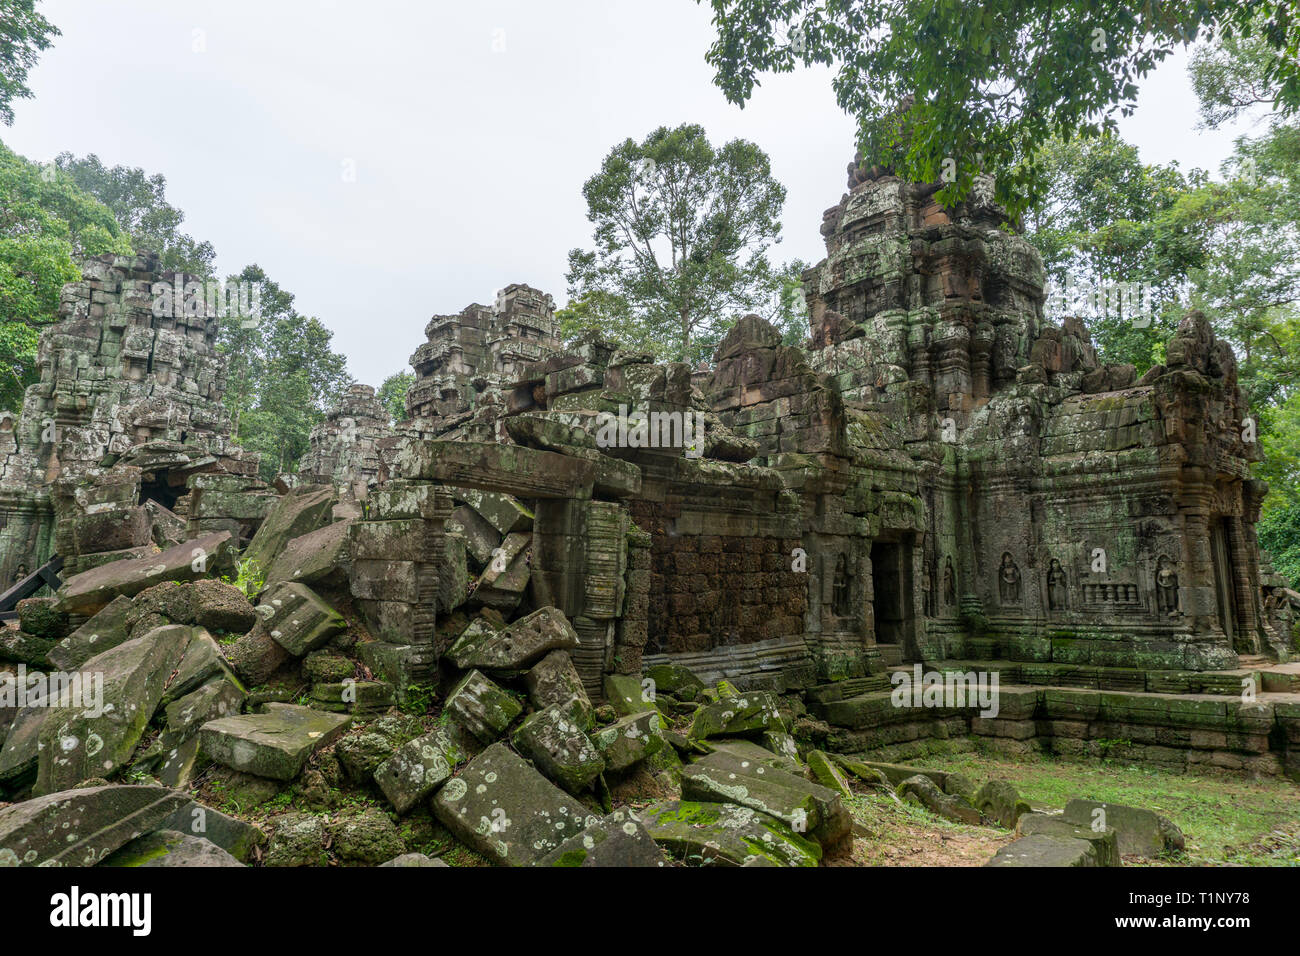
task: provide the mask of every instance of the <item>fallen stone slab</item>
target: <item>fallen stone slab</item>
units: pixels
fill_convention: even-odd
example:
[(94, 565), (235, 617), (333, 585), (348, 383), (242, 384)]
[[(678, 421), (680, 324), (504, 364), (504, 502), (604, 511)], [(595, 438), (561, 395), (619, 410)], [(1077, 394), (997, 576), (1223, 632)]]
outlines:
[(454, 534), (464, 542), (467, 552), (477, 566), (485, 566), (490, 559), (494, 550), (500, 546), (503, 535), (468, 505), (461, 505), (453, 510), (446, 520), (445, 527), (448, 534)]
[(1008, 829), (1014, 830), (1020, 817), (1033, 810), (1028, 803), (1021, 799), (1015, 787), (1005, 780), (989, 780), (977, 791), (972, 802), (984, 817)]
[(508, 615), (520, 605), (531, 578), (531, 533), (513, 533), (506, 536), (499, 547), (493, 549), (482, 572), (475, 583), (470, 602), (475, 604), (489, 607)]
[(1001, 849), (985, 866), (990, 867), (1092, 867), (1102, 865), (1099, 861), (1097, 845), (1091, 841), (1044, 834), (1034, 834), (1014, 841)]
[(669, 860), (632, 811), (619, 808), (567, 840), (534, 865), (556, 867), (663, 867), (669, 865)]
[(700, 744), (706, 753), (700, 754), (705, 757), (708, 753), (719, 752), (796, 775), (802, 772), (802, 767), (797, 761), (784, 754), (778, 753), (753, 741), (741, 738), (732, 739), (724, 738), (714, 738)]
[(580, 723), (584, 730), (590, 730), (594, 724), (594, 709), (584, 685), (567, 651), (556, 650), (548, 653), (524, 675), (524, 684), (535, 707), (542, 709), (552, 705), (564, 705)]
[(644, 683), (642, 679), (631, 675), (615, 674), (605, 674), (603, 680), (603, 687), (606, 699), (618, 716), (628, 716), (656, 709), (655, 694), (652, 686)]
[(898, 787), (897, 792), (900, 797), (914, 799), (933, 813), (942, 818), (955, 822), (976, 826), (980, 825), (983, 820), (981, 813), (972, 805), (939, 789), (929, 777), (918, 774), (904, 780)]
[(778, 714), (776, 696), (767, 692), (751, 692), (735, 697), (725, 697), (714, 703), (706, 704), (698, 709), (688, 735), (696, 739), (721, 736), (732, 736), (783, 728)]
[(179, 808), (191, 801), (187, 794), (161, 787), (115, 785), (111, 784), (50, 794), (0, 809), (0, 866), (93, 866), (136, 837), (153, 830)]
[(861, 761), (839, 754), (833, 754), (834, 758), (837, 764), (854, 776), (869, 786), (886, 789), (893, 790), (893, 785), (885, 773)]
[(268, 590), (257, 607), (257, 611), (269, 636), (294, 657), (300, 657), (322, 646), (335, 636), (348, 629), (346, 620), (305, 584), (281, 583)]
[(335, 590), (347, 585), (350, 565), (350, 544), (349, 529), (353, 521), (347, 518), (289, 540), (265, 572), (265, 580), (268, 585), (280, 582), (296, 582), (314, 587)]
[(407, 813), (449, 779), (453, 770), (467, 759), (465, 752), (454, 741), (452, 735), (441, 728), (406, 743), (376, 767), (373, 777), (398, 814)]
[(256, 826), (191, 800), (160, 823), (157, 829), (177, 831), (210, 840), (241, 862), (247, 862), (256, 848), (265, 844), (267, 840), (266, 834)]
[(517, 670), (530, 666), (550, 651), (575, 649), (579, 644), (577, 633), (563, 613), (552, 606), (539, 609), (501, 630), (494, 629), (480, 617), (461, 635), (447, 654), (452, 662), (460, 669)]
[(814, 778), (819, 784), (828, 788), (843, 797), (852, 797), (852, 792), (849, 782), (831, 756), (821, 751), (815, 750), (808, 753), (808, 767)]
[(460, 841), (499, 865), (528, 866), (545, 857), (570, 838), (598, 821), (597, 817), (500, 742), (487, 748), (464, 768), (460, 775), (444, 784), (433, 801), (434, 814)]
[(505, 536), (513, 532), (522, 532), (531, 531), (534, 518), (533, 514), (515, 498), (506, 494), (467, 489), (457, 489), (454, 494), (457, 499), (462, 500), (471, 507), (501, 535)]
[(681, 700), (693, 700), (705, 687), (704, 681), (684, 666), (670, 663), (653, 666), (645, 670), (645, 678), (650, 680), (656, 692), (668, 694)]
[(235, 679), (217, 643), (204, 627), (193, 627), (191, 631), (191, 640), (182, 658), (164, 691), (162, 702), (166, 704), (185, 696), (216, 677), (226, 677), (231, 680)]
[(224, 647), (223, 655), (240, 679), (254, 687), (264, 684), (278, 669), (293, 659), (292, 655), (270, 635), (263, 623), (259, 621), (248, 633), (233, 643)]
[[(896, 787), (906, 780), (917, 775), (922, 775), (930, 779), (939, 790), (943, 791), (949, 774), (945, 771), (932, 770), (904, 765), (873, 761), (853, 761), (861, 766), (878, 772), (883, 775), (888, 782)], [(837, 758), (842, 765), (852, 759), (837, 754)]]
[(33, 704), (19, 709), (10, 725), (0, 752), (0, 784), (13, 788), (20, 787), (35, 776), (39, 757), (41, 728), (51, 712), (51, 707)]
[(498, 686), (477, 670), (471, 670), (448, 695), (444, 709), (456, 723), (485, 743), (490, 743), (498, 739), (523, 711), (523, 705), (512, 695)]
[(397, 704), (394, 685), (385, 681), (361, 681), (348, 678), (340, 682), (323, 682), (313, 685), (311, 692), (312, 706), (325, 710), (363, 715), (379, 713)]
[(108, 605), (118, 595), (132, 596), (166, 581), (190, 581), (220, 572), (230, 566), (234, 547), (230, 532), (222, 531), (201, 536), (154, 555), (112, 562), (71, 577), (65, 581), (58, 594), (62, 608), (70, 614), (91, 615)]
[(277, 780), (291, 780), (297, 777), (313, 752), (334, 742), (351, 725), (350, 717), (291, 704), (266, 704), (264, 713), (234, 716), (216, 720), (204, 725), (200, 732), (201, 750), (215, 761), (235, 770)]
[(805, 834), (825, 847), (833, 846), (850, 834), (853, 820), (837, 793), (803, 778), (718, 751), (682, 769), (682, 798), (686, 800), (735, 803), (780, 819), (796, 833)]
[(282, 553), (290, 541), (317, 530), (331, 522), (337, 498), (332, 488), (321, 485), (302, 485), (287, 492), (269, 510), (241, 557), (255, 561), (259, 569), (269, 569), (278, 555)]
[(1068, 823), (1089, 828), (1097, 824), (1116, 831), (1119, 854), (1151, 858), (1185, 849), (1185, 838), (1179, 827), (1166, 817), (1149, 810), (1111, 803), (1075, 798), (1068, 802), (1062, 817)]
[(534, 765), (546, 776), (572, 794), (577, 794), (589, 789), (606, 765), (605, 759), (579, 724), (563, 705), (553, 705), (527, 717), (513, 733), (511, 739), (516, 750), (533, 761)]
[(19, 663), (42, 670), (48, 666), (48, 654), (57, 646), (54, 641), (21, 631), (8, 628), (0, 628), (0, 661)]
[(159, 780), (167, 786), (177, 788), (188, 786), (197, 768), (200, 747), (199, 732), (202, 726), (211, 721), (239, 713), (245, 696), (243, 690), (232, 681), (223, 677), (219, 677), (165, 706), (165, 728), (146, 753), (153, 754), (157, 763), (155, 773)]
[(655, 711), (646, 711), (622, 718), (613, 723), (594, 732), (593, 739), (596, 747), (604, 758), (605, 768), (611, 772), (621, 772), (661, 751), (668, 743), (663, 734), (663, 724), (661, 716)]
[(69, 789), (88, 779), (110, 776), (128, 762), (162, 699), (167, 682), (183, 658), (196, 630), (182, 624), (157, 628), (88, 660), (72, 678), (80, 677), (81, 691), (74, 682), (64, 702), (53, 708), (41, 728), (37, 778), (33, 793), (37, 795)]
[(818, 844), (797, 834), (775, 817), (736, 804), (682, 800), (654, 804), (641, 812), (642, 823), (653, 840), (665, 849), (671, 858), (691, 865), (746, 866), (818, 866), (823, 851)]
[(1098, 866), (1121, 866), (1121, 861), (1116, 831), (1107, 827), (1077, 826), (1064, 819), (1061, 815), (1036, 813), (1022, 815), (1017, 824), (1017, 833), (1023, 837), (1039, 834), (1066, 839), (1077, 839), (1093, 843)]
[(256, 610), (240, 590), (224, 582), (212, 579), (203, 579), (195, 582), (189, 586), (192, 592), (193, 610), (193, 623), (214, 632), (229, 634), (245, 634), (256, 622)]
[(161, 829), (134, 839), (107, 857), (101, 865), (108, 867), (241, 867), (245, 865), (223, 849), (207, 839), (175, 831)]
[(381, 867), (440, 867), (449, 868), (448, 864), (437, 858), (432, 858), (422, 853), (406, 853), (380, 864)]

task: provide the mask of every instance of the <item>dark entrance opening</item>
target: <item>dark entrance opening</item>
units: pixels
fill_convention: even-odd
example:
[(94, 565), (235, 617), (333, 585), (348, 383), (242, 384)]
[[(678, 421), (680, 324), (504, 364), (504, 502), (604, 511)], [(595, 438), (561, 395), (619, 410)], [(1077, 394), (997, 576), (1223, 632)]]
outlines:
[(911, 550), (898, 543), (878, 542), (872, 545), (871, 554), (875, 635), (877, 644), (903, 644), (907, 625), (913, 616), (911, 586)]
[(1231, 557), (1226, 520), (1219, 520), (1212, 526), (1211, 541), (1219, 621), (1229, 641), (1236, 649), (1237, 637), (1237, 610), (1234, 569)]
[(166, 472), (143, 474), (140, 490), (140, 504), (150, 501), (154, 501), (170, 510), (174, 510), (178, 496), (185, 491), (184, 487), (178, 488), (171, 486), (168, 481)]

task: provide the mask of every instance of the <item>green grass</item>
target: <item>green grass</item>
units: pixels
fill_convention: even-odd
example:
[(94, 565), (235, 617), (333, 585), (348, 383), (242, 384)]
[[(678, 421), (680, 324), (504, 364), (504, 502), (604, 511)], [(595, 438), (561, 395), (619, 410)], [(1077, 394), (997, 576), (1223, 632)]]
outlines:
[(1021, 756), (1011, 761), (983, 753), (962, 753), (916, 758), (915, 765), (959, 772), (979, 783), (998, 777), (1010, 781), (1033, 805), (1059, 809), (1073, 796), (1147, 808), (1167, 816), (1182, 829), (1187, 841), (1187, 852), (1172, 861), (1152, 861), (1154, 865), (1221, 865), (1226, 864), (1300, 866), (1300, 786), (1284, 778), (1247, 779), (1243, 777), (1200, 774), (1182, 774), (1112, 761), (1079, 761), (1040, 756)]

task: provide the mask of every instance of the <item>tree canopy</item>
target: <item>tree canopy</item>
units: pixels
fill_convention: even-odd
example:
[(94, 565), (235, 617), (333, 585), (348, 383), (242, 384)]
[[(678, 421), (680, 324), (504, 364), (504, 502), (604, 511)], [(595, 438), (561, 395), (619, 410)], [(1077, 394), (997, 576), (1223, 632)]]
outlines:
[(159, 253), (166, 271), (180, 271), (205, 276), (211, 276), (216, 251), (209, 241), (197, 241), (179, 229), (185, 214), (166, 201), (166, 179), (160, 174), (149, 175), (143, 169), (123, 166), (105, 167), (95, 153), (79, 159), (67, 152), (57, 155), (55, 162), (58, 168), (68, 174), (81, 189), (97, 198), (109, 208), (117, 221), (131, 236), (137, 248), (147, 249)]
[(242, 446), (261, 455), (260, 475), (268, 480), (279, 472), (292, 471), (308, 448), (310, 432), (332, 405), (336, 404), (351, 383), (346, 357), (331, 350), (332, 334), (318, 318), (304, 316), (294, 308), (294, 296), (275, 283), (258, 264), (248, 266), (233, 278), (262, 286), (261, 321), (253, 325), (234, 316), (221, 321), (217, 347), (229, 357), (225, 404), (236, 421), (236, 438)]
[(385, 379), (377, 391), (376, 397), (386, 410), (391, 420), (395, 423), (407, 421), (409, 417), (406, 406), (406, 396), (415, 381), (414, 374), (406, 370), (397, 372)]
[(60, 36), (60, 31), (35, 10), (35, 0), (0, 0), (0, 121), (9, 126), (13, 125), (14, 116), (12, 108), (13, 100), (32, 97), (32, 93), (27, 84), (28, 73), (38, 60), (40, 53), (49, 48), (54, 37)]
[(772, 176), (768, 156), (754, 144), (737, 138), (715, 149), (700, 126), (687, 124), (673, 129), (661, 126), (639, 143), (629, 138), (613, 148), (583, 189), (594, 230), (594, 250), (573, 249), (569, 254), (569, 296), (576, 301), (560, 319), (572, 329), (605, 317), (634, 332), (636, 347), (693, 363), (708, 355), (725, 330), (725, 322), (759, 305), (779, 283), (766, 252), (780, 237), (780, 215), (787, 191)]
[(1275, 92), (1277, 105), (1289, 113), (1300, 106), (1300, 25), (1288, 0), (1150, 0), (1139, 4), (1101, 3), (1091, 0), (984, 0), (980, 4), (944, 0), (710, 0), (718, 35), (707, 55), (719, 87), (732, 102), (744, 105), (764, 74), (789, 72), (800, 65), (824, 64), (834, 68), (833, 86), (839, 105), (859, 122), (859, 145), (865, 158), (914, 181), (937, 182), (946, 159), (961, 171), (939, 194), (943, 201), (962, 197), (979, 171), (995, 172), (999, 200), (1017, 213), (1043, 191), (1047, 178), (1036, 151), (1047, 139), (1099, 134), (1135, 108), (1139, 82), (1171, 53), (1201, 37), (1253, 37), (1275, 53), (1262, 65), (1262, 81)]
[(38, 166), (0, 144), (0, 409), (19, 410), (24, 388), (36, 381), (36, 355), (40, 329), (56, 320), (62, 286), (81, 277), (75, 259), (109, 252), (131, 254), (131, 241), (105, 206), (77, 186), (73, 180), (52, 165)]

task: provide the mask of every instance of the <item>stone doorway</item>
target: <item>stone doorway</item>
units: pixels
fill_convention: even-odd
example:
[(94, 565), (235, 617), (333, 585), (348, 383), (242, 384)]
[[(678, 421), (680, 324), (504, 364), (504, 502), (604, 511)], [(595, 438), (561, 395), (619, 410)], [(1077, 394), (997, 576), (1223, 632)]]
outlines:
[(906, 641), (906, 636), (914, 615), (912, 596), (912, 549), (899, 542), (878, 541), (872, 544), (870, 555), (872, 571), (874, 628), (876, 644), (897, 649), (896, 653), (888, 655), (901, 659)]
[(1225, 521), (1219, 520), (1213, 525), (1211, 536), (1212, 554), (1219, 622), (1231, 645), (1236, 646), (1236, 623), (1237, 617), (1234, 584), (1235, 580), (1232, 571), (1232, 564)]

